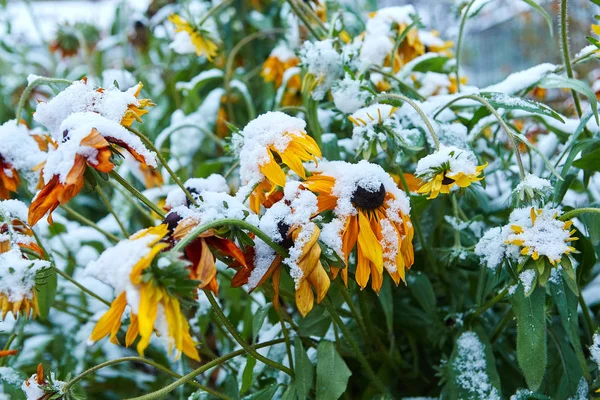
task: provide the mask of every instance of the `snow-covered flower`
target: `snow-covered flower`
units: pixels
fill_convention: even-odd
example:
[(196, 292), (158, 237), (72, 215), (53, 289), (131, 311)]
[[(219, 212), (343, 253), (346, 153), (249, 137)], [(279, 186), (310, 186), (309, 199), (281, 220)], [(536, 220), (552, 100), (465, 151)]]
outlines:
[(250, 197), (250, 207), (252, 211), (257, 212), (270, 194), (274, 193), (277, 186), (284, 187), (286, 183), (286, 175), (278, 160), (302, 178), (307, 178), (303, 162), (311, 160), (315, 161), (322, 156), (321, 151), (314, 139), (305, 132), (306, 123), (301, 119), (289, 116), (281, 112), (269, 112), (261, 115), (249, 123), (241, 132), (240, 171), (242, 183), (253, 188)]
[(330, 39), (313, 42), (306, 41), (300, 51), (300, 58), (303, 64), (307, 69), (308, 74), (305, 78), (307, 87), (310, 89), (313, 99), (317, 101), (322, 100), (326, 94), (343, 74), (342, 58), (334, 46), (334, 41)]
[(418, 193), (429, 195), (428, 199), (434, 199), (441, 193), (448, 194), (453, 187), (457, 186), (464, 189), (473, 183), (483, 179), (482, 173), (487, 164), (477, 166), (477, 161), (474, 155), (471, 151), (460, 149), (454, 146), (448, 146), (440, 145), (439, 150), (419, 160), (415, 173), (416, 176), (423, 181), (423, 185), (419, 188)]
[(291, 49), (284, 44), (280, 44), (272, 50), (269, 56), (263, 65), (261, 75), (266, 83), (273, 82), (276, 88), (280, 88), (284, 77), (284, 73), (289, 69), (299, 64), (300, 60)]
[(72, 397), (63, 391), (66, 382), (57, 379), (54, 372), (51, 372), (50, 376), (44, 376), (44, 372), (43, 365), (40, 363), (35, 374), (23, 382), (21, 388), (25, 394), (26, 400), (55, 399), (69, 399)]
[(370, 95), (367, 91), (361, 89), (362, 81), (354, 79), (347, 75), (345, 78), (337, 83), (332, 90), (332, 94), (336, 108), (337, 108), (344, 113), (349, 114), (354, 112), (363, 106), (365, 102)]
[(174, 41), (171, 46), (177, 53), (184, 54), (194, 52), (199, 56), (204, 55), (208, 61), (212, 62), (217, 53), (218, 47), (213, 37), (207, 29), (196, 26), (189, 21), (176, 14), (171, 14), (168, 18), (175, 26), (176, 35)]
[(97, 260), (91, 262), (87, 267), (88, 274), (112, 286), (117, 296), (110, 308), (98, 321), (90, 337), (91, 341), (96, 342), (110, 334), (111, 342), (117, 343), (116, 336), (120, 329), (122, 316), (127, 306), (131, 307), (131, 322), (127, 331), (125, 343), (129, 347), (139, 335), (141, 337), (136, 347), (141, 356), (149, 344), (153, 332), (166, 341), (169, 353), (175, 351), (175, 358), (182, 352), (192, 359), (199, 360), (199, 355), (189, 331), (189, 324), (181, 309), (180, 299), (190, 296), (197, 282), (189, 279), (189, 272), (182, 263), (158, 255), (170, 245), (162, 240), (170, 233), (167, 223), (138, 232), (129, 238), (104, 251)]
[(515, 203), (520, 204), (524, 202), (528, 202), (532, 204), (542, 204), (552, 193), (554, 189), (550, 181), (544, 179), (532, 174), (527, 174), (524, 180), (521, 181), (513, 191), (512, 195)]
[[(405, 270), (410, 268), (415, 260), (412, 242), (414, 231), (410, 216), (410, 204), (404, 192), (400, 191), (390, 175), (385, 172), (380, 166), (363, 161), (354, 164), (338, 161), (320, 163), (318, 170), (306, 180), (305, 186), (317, 194), (319, 212), (332, 210), (336, 218), (323, 229), (322, 239), (343, 258), (346, 264), (353, 249), (357, 248), (356, 280), (361, 288), (365, 288), (371, 276), (371, 287), (379, 293), (383, 279), (383, 268), (387, 270), (397, 286), (405, 276)], [(347, 283), (348, 271), (346, 267), (342, 271), (342, 279)], [(339, 269), (331, 267), (335, 277)]]

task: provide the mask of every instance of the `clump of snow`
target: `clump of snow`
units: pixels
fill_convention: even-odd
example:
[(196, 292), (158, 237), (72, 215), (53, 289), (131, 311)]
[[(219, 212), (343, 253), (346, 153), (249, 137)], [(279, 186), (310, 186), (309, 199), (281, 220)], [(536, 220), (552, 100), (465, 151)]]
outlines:
[(109, 88), (116, 88), (115, 83), (116, 81), (118, 88), (133, 87), (136, 83), (135, 78), (132, 73), (126, 70), (120, 69), (107, 69), (102, 72), (102, 83), (104, 87)]
[(332, 92), (334, 103), (337, 109), (347, 114), (353, 113), (363, 106), (370, 94), (366, 91), (360, 89), (363, 82), (353, 79), (347, 75), (344, 79), (340, 81), (333, 87)]
[(525, 200), (526, 195), (531, 201), (538, 197), (545, 198), (551, 195), (554, 189), (550, 181), (546, 179), (541, 178), (536, 175), (528, 173), (525, 178), (525, 179), (521, 181), (513, 191), (513, 196), (517, 197), (521, 201)]
[(505, 243), (508, 236), (511, 232), (508, 227), (495, 227), (487, 230), (475, 247), (475, 254), (482, 258), (482, 260), (488, 268), (493, 269), (497, 267), (507, 258), (516, 258), (518, 251), (514, 246), (509, 246)]
[(0, 201), (0, 217), (10, 219), (14, 218), (18, 219), (22, 221), (26, 221), (28, 214), (28, 207), (22, 202), (18, 200), (12, 199)]
[(280, 62), (284, 63), (292, 60), (297, 59), (297, 57), (293, 50), (290, 49), (288, 45), (284, 43), (280, 43), (273, 49), (269, 55), (271, 57), (277, 58)]
[(258, 222), (257, 216), (251, 212), (239, 199), (224, 192), (215, 192), (204, 189), (198, 198), (197, 206), (189, 205), (191, 206), (182, 205), (174, 207), (170, 211), (176, 213), (183, 218), (188, 218), (197, 222), (204, 224), (223, 219), (232, 219), (245, 220), (255, 226)]
[(579, 381), (577, 389), (574, 395), (569, 397), (567, 400), (587, 400), (589, 397), (589, 386), (585, 378), (583, 376)]
[(402, 131), (401, 125), (397, 117), (394, 113), (396, 108), (386, 104), (374, 104), (357, 110), (352, 115), (347, 118), (354, 123), (352, 139), (354, 143), (355, 147), (358, 151), (369, 148), (370, 144), (375, 141), (384, 143), (389, 135)]
[[(229, 187), (224, 177), (218, 174), (212, 174), (206, 178), (190, 178), (184, 183), (184, 187), (198, 200), (202, 195), (203, 192), (208, 191), (225, 193), (229, 191)], [(187, 204), (187, 197), (181, 188), (177, 187), (168, 193), (165, 203), (166, 207), (171, 208), (182, 206)]]
[(593, 342), (591, 346), (589, 347), (590, 353), (592, 359), (598, 366), (600, 369), (600, 334), (596, 333), (595, 333), (593, 337)]
[(29, 260), (25, 258), (17, 246), (13, 246), (10, 250), (0, 254), (0, 275), (2, 278), (0, 281), (0, 292), (7, 297), (9, 302), (19, 302), (24, 299), (32, 299), (35, 282), (36, 273), (41, 270), (50, 267), (50, 263), (45, 260)]
[(505, 80), (496, 84), (487, 87), (481, 90), (483, 92), (498, 92), (508, 94), (515, 94), (532, 86), (539, 82), (543, 77), (555, 71), (557, 66), (549, 63), (545, 63), (533, 67), (526, 70), (517, 72), (509, 75)]
[(497, 389), (493, 385), (487, 373), (485, 348), (479, 339), (476, 333), (469, 331), (463, 333), (458, 339), (456, 343), (457, 349), (457, 354), (452, 366), (457, 373), (457, 384), (463, 389), (470, 393), (469, 399), (479, 399), (500, 400), (500, 395)]
[(305, 134), (306, 122), (301, 119), (276, 111), (263, 114), (247, 124), (245, 128), (241, 131), (241, 137), (235, 135), (232, 146), (239, 149), (240, 163), (240, 175), (242, 184), (255, 184), (262, 180), (264, 176), (260, 170), (260, 166), (267, 164), (270, 160), (270, 147), (279, 153), (283, 153), (295, 136), (300, 136)]
[[(311, 222), (311, 218), (318, 213), (317, 198), (312, 192), (302, 189), (299, 182), (290, 181), (286, 183), (284, 190), (284, 197), (267, 210), (260, 220), (258, 227), (274, 241), (280, 243), (286, 239), (280, 231), (280, 226), (289, 226), (290, 232), (299, 228), (300, 232), (289, 249), (289, 256), (283, 262), (290, 267), (290, 274), (294, 280), (297, 288), (303, 275), (303, 271), (298, 265), (305, 247), (317, 226)], [(254, 288), (267, 271), (275, 256), (273, 250), (261, 240), (257, 240), (255, 250), (255, 266), (248, 280), (248, 287)]]
[(440, 149), (433, 153), (422, 158), (418, 162), (415, 175), (425, 180), (429, 181), (432, 177), (436, 175), (441, 171), (446, 171), (446, 174), (450, 176), (460, 173), (467, 175), (473, 175), (477, 173), (477, 160), (473, 152), (452, 146), (440, 145)]
[(531, 269), (528, 269), (519, 274), (519, 279), (523, 287), (525, 293), (529, 293), (532, 289), (532, 285), (536, 275), (535, 271)]
[(333, 85), (343, 74), (342, 58), (338, 52), (334, 47), (332, 38), (320, 41), (312, 42), (306, 41), (300, 51), (300, 58), (302, 63), (307, 69), (308, 73), (314, 76), (315, 80), (318, 84), (312, 91), (312, 98), (317, 101), (322, 100)]
[(33, 171), (34, 168), (44, 162), (47, 154), (40, 150), (37, 143), (32, 136), (36, 133), (27, 129), (24, 124), (16, 125), (16, 120), (9, 120), (0, 126), (0, 158), (7, 163), (18, 172), (20, 176), (26, 180), (29, 185), (29, 190), (34, 190), (39, 179), (39, 172)]

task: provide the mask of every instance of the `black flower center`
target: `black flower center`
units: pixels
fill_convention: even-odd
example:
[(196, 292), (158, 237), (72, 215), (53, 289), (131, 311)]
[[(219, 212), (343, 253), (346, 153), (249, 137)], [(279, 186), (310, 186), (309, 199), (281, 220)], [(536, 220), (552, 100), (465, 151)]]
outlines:
[[(200, 194), (198, 190), (194, 188), (186, 187), (186, 188), (193, 198), (197, 200)], [(191, 205), (191, 202), (189, 198), (186, 195), (186, 207), (188, 207), (188, 209)]]
[(62, 143), (64, 143), (70, 139), (69, 135), (69, 131), (65, 129), (62, 134), (63, 138), (62, 139)]
[(443, 185), (449, 185), (455, 182), (455, 180), (451, 178), (444, 175), (442, 182)]
[(385, 197), (386, 192), (383, 184), (382, 183), (377, 191), (371, 191), (366, 189), (359, 185), (357, 187), (352, 196), (351, 200), (354, 205), (359, 208), (366, 210), (373, 210), (379, 208), (383, 204)]
[(176, 212), (171, 212), (164, 218), (163, 223), (167, 224), (170, 234), (172, 234), (180, 221), (181, 221), (182, 217)]
[(281, 220), (282, 221), (279, 221), (277, 225), (278, 231), (282, 239), (277, 241), (280, 245), (284, 247), (289, 249), (293, 246), (293, 242), (289, 234), (290, 229), (290, 225)]

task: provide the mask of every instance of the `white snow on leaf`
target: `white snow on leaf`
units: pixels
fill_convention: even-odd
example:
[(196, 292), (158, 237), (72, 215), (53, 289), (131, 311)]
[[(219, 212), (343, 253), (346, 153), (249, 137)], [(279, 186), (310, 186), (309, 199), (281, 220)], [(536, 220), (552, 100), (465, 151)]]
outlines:
[(457, 349), (457, 354), (452, 366), (457, 373), (456, 379), (459, 386), (471, 395), (464, 400), (475, 400), (479, 399), (500, 400), (500, 396), (498, 391), (492, 384), (487, 372), (486, 356), (484, 346), (479, 339), (476, 333), (468, 331), (462, 334), (458, 339), (456, 343)]

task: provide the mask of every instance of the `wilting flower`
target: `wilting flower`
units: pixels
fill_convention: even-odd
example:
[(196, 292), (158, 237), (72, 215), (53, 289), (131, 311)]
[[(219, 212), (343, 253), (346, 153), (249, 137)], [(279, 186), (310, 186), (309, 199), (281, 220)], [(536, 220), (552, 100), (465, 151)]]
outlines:
[(576, 249), (570, 245), (570, 242), (578, 240), (579, 238), (571, 236), (575, 233), (575, 229), (570, 229), (574, 221), (561, 221), (557, 219), (559, 213), (558, 210), (548, 209), (538, 209), (531, 207), (529, 214), (529, 218), (524, 218), (509, 225), (512, 232), (506, 239), (506, 244), (510, 244), (521, 248), (520, 254), (524, 256), (530, 256), (535, 261), (545, 256), (552, 265), (560, 263), (563, 256), (576, 252)]
[[(397, 285), (405, 276), (405, 270), (410, 268), (415, 260), (412, 242), (414, 231), (409, 215), (410, 206), (405, 194), (399, 190), (391, 177), (379, 166), (362, 161), (357, 164), (351, 164), (343, 162), (325, 162), (305, 183), (306, 187), (318, 195), (319, 212), (332, 209), (336, 218), (322, 229), (327, 230), (326, 242), (342, 256), (346, 264), (353, 249), (357, 248), (356, 280), (361, 288), (365, 288), (371, 276), (371, 287), (378, 293), (382, 284), (384, 267)], [(347, 283), (348, 272), (346, 267), (342, 272), (342, 279)], [(337, 275), (338, 270), (332, 267), (332, 272)]]
[[(162, 241), (169, 232), (167, 224), (162, 224), (156, 227), (145, 229), (120, 242), (114, 247), (103, 252), (99, 259), (90, 263), (87, 268), (90, 274), (112, 286), (118, 294), (108, 311), (100, 318), (90, 337), (91, 341), (97, 341), (110, 334), (111, 343), (118, 343), (117, 337), (121, 324), (121, 319), (127, 305), (131, 307), (131, 322), (126, 334), (125, 343), (128, 347), (140, 336), (137, 349), (142, 356), (149, 344), (152, 333), (156, 331), (158, 336), (167, 340), (169, 352), (176, 350), (176, 358), (182, 352), (191, 358), (198, 360), (199, 356), (193, 340), (189, 332), (189, 324), (182, 312), (179, 294), (181, 288), (187, 291), (195, 281), (189, 279), (189, 271), (172, 260), (164, 259), (169, 265), (162, 264), (158, 254), (170, 245)], [(160, 281), (163, 276), (167, 277), (168, 286)]]
[(277, 309), (279, 303), (278, 298), (281, 273), (284, 264), (289, 267), (289, 272), (295, 283), (295, 291), (296, 305), (303, 317), (312, 310), (315, 299), (319, 304), (326, 295), (330, 285), (330, 279), (320, 260), (321, 254), (321, 248), (319, 243), (320, 229), (311, 219), (318, 214), (317, 199), (315, 195), (306, 189), (298, 182), (288, 182), (284, 189), (284, 196), (267, 210), (261, 219), (259, 225), (260, 229), (269, 234), (272, 240), (277, 243), (288, 251), (290, 257), (284, 258), (281, 254), (277, 254), (262, 240), (256, 239), (256, 245), (251, 253), (250, 261), (247, 269), (239, 269), (232, 282), (235, 287), (247, 283), (251, 291), (263, 284), (268, 278), (272, 277), (274, 292), (274, 305)]
[(469, 186), (473, 183), (483, 179), (482, 173), (487, 164), (477, 166), (474, 154), (470, 151), (451, 146), (447, 146), (441, 145), (437, 151), (419, 160), (415, 173), (415, 175), (423, 182), (417, 193), (429, 195), (428, 199), (434, 199), (441, 193), (448, 194), (454, 186), (465, 188)]
[(45, 141), (40, 136), (30, 130), (22, 123), (17, 125), (15, 120), (9, 120), (0, 126), (0, 199), (10, 199), (10, 192), (16, 192), (22, 177), (29, 183), (29, 189), (34, 190), (36, 186), (37, 179), (40, 173), (35, 171), (36, 167), (45, 160), (46, 155), (39, 147)]
[[(168, 18), (175, 26), (175, 31), (177, 34), (174, 44), (178, 43), (180, 45), (174, 46), (177, 52), (188, 52), (186, 51), (181, 51), (180, 46), (189, 41), (198, 56), (204, 55), (207, 59), (207, 60), (212, 62), (213, 58), (216, 56), (218, 47), (211, 37), (209, 32), (199, 27), (194, 26), (190, 22), (183, 19), (178, 14), (171, 14)], [(189, 46), (182, 46), (187, 48)]]
[(284, 187), (286, 183), (286, 174), (280, 165), (280, 162), (304, 179), (306, 174), (303, 162), (312, 160), (316, 162), (321, 156), (321, 151), (315, 141), (304, 131), (306, 124), (302, 119), (289, 116), (281, 112), (268, 112), (251, 121), (241, 132), (242, 138), (240, 157), (240, 167), (242, 183), (253, 187), (250, 197), (250, 207), (252, 211), (257, 212), (268, 197), (275, 192), (277, 186)]
[(71, 26), (68, 23), (59, 25), (57, 31), (55, 39), (51, 43), (49, 47), (50, 51), (53, 52), (60, 51), (62, 58), (66, 58), (76, 55), (82, 42), (80, 40), (79, 34), (84, 40), (88, 51), (92, 50), (100, 39), (100, 31), (93, 25), (82, 22), (78, 22)]
[(25, 394), (27, 400), (37, 400), (56, 399), (58, 400), (71, 398), (70, 393), (63, 393), (63, 387), (65, 386), (66, 382), (56, 379), (55, 373), (52, 371), (49, 377), (44, 377), (44, 372), (43, 365), (40, 363), (37, 368), (36, 372), (22, 384), (21, 388)]
[(300, 60), (291, 49), (284, 45), (281, 44), (274, 48), (265, 62), (262, 69), (261, 74), (265, 81), (266, 82), (273, 82), (276, 88), (280, 87), (282, 83), (285, 71), (299, 64)]
[(133, 124), (134, 121), (142, 122), (141, 116), (142, 116), (148, 113), (147, 107), (151, 107), (155, 105), (150, 99), (140, 99), (138, 98), (141, 92), (143, 86), (141, 82), (135, 86), (135, 90), (132, 95), (137, 99), (137, 103), (131, 103), (127, 104), (127, 109), (125, 112), (125, 114), (121, 120), (121, 124), (124, 126), (129, 127)]

